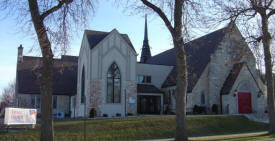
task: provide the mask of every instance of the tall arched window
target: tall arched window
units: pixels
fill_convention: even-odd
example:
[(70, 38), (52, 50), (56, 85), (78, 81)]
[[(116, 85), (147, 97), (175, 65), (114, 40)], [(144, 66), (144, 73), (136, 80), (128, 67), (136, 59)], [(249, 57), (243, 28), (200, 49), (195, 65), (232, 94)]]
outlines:
[(121, 78), (120, 71), (116, 63), (113, 63), (110, 67), (107, 74), (107, 103), (120, 103), (121, 95)]
[(82, 69), (81, 83), (81, 103), (84, 103), (85, 89), (85, 70), (84, 65)]

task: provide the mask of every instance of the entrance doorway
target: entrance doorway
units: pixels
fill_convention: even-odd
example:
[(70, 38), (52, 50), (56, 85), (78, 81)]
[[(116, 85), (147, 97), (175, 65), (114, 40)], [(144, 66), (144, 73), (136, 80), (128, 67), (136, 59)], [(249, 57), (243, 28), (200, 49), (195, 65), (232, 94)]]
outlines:
[(160, 114), (161, 110), (161, 96), (153, 96), (149, 95), (151, 96), (143, 95), (138, 95), (138, 105), (137, 110), (139, 114)]
[(238, 109), (239, 113), (243, 114), (246, 113), (250, 113), (252, 112), (251, 99), (251, 95), (250, 93), (240, 92), (238, 94)]

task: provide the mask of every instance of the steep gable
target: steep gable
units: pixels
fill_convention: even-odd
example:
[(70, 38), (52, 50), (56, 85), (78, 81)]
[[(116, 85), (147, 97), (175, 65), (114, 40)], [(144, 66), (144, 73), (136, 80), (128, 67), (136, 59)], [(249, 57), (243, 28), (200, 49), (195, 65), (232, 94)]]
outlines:
[[(90, 45), (90, 49), (94, 48), (95, 46), (101, 42), (104, 38), (108, 36), (111, 32), (96, 31), (94, 30), (85, 30), (85, 33), (87, 37), (89, 45)], [(132, 44), (128, 35), (126, 34), (120, 34), (121, 36), (132, 49), (136, 52), (133, 45)]]
[[(227, 28), (223, 28), (221, 29), (216, 31), (189, 42), (184, 45), (185, 50), (187, 55), (187, 61), (189, 80), (188, 89), (189, 93), (192, 90), (196, 83), (199, 79), (203, 71), (211, 59), (210, 56), (215, 52), (223, 38), (224, 38), (225, 34)], [(150, 64), (169, 65), (176, 66), (176, 58), (175, 53), (173, 48), (154, 56), (147, 61), (146, 63)], [(170, 73), (166, 80), (163, 84), (162, 87), (174, 86), (176, 83), (176, 67), (174, 67)]]
[(241, 63), (234, 64), (234, 65), (226, 79), (221, 90), (221, 94), (229, 94), (229, 93), (235, 82), (240, 72), (243, 67), (244, 63), (243, 62)]

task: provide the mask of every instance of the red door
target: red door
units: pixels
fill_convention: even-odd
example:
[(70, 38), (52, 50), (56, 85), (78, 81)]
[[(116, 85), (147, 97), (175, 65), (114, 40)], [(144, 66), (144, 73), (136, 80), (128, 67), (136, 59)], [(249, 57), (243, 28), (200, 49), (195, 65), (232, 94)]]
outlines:
[(238, 94), (238, 109), (239, 113), (250, 113), (252, 112), (251, 101), (251, 95), (250, 93), (240, 92)]

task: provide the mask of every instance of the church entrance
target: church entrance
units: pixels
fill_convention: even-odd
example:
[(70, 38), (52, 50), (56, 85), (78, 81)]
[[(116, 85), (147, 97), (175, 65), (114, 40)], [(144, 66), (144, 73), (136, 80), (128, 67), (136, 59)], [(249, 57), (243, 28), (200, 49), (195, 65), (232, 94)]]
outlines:
[(160, 114), (161, 110), (161, 96), (157, 96), (138, 95), (138, 101), (137, 101), (138, 103), (137, 108), (138, 114)]
[(238, 110), (240, 114), (249, 113), (253, 112), (252, 111), (251, 102), (251, 95), (250, 93), (240, 92), (238, 94)]

